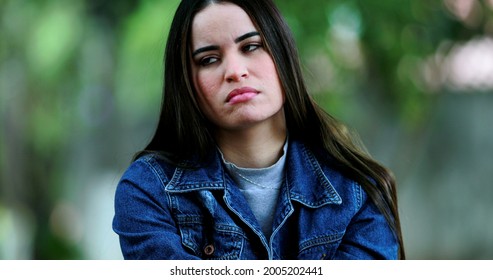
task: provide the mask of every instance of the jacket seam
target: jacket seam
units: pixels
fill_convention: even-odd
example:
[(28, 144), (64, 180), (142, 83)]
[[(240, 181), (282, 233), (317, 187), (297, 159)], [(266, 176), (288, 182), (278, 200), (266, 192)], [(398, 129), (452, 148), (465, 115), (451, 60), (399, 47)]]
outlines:
[(304, 242), (300, 243), (300, 249), (298, 253), (300, 253), (311, 248), (322, 245), (329, 244), (342, 240), (343, 236), (344, 236), (344, 232), (340, 233), (336, 233), (328, 235), (322, 236), (318, 236)]
[(356, 201), (355, 208), (355, 212), (357, 212), (361, 209), (363, 202), (363, 191), (361, 186), (357, 183), (353, 181), (352, 184), (354, 192), (355, 199)]

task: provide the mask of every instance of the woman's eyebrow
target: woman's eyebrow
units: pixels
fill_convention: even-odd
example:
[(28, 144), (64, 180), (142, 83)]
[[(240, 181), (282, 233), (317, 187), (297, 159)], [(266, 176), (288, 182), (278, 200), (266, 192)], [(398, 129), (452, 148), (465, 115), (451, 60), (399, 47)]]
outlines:
[[(211, 46), (207, 46), (199, 48), (192, 53), (192, 57), (194, 57), (200, 53), (213, 50), (218, 50), (219, 48), (219, 46), (215, 45), (209, 45)], [(260, 33), (256, 31), (251, 31), (253, 32), (249, 32), (238, 37), (233, 41), (236, 43), (238, 43), (248, 38), (261, 35), (260, 34)]]
[(203, 52), (205, 52), (213, 50), (218, 50), (219, 48), (219, 46), (213, 45), (209, 45), (211, 46), (207, 46), (199, 48), (192, 53), (192, 57), (194, 57), (199, 54)]
[(260, 34), (260, 33), (256, 31), (252, 31), (240, 36), (233, 41), (236, 43), (238, 43), (248, 38), (255, 36), (259, 36)]

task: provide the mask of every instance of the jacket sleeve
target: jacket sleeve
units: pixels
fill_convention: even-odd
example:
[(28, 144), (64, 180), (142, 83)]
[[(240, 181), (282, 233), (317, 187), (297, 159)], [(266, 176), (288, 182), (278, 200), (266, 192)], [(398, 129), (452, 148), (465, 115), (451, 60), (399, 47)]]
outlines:
[(349, 224), (336, 254), (335, 258), (344, 260), (353, 259), (398, 259), (398, 243), (396, 237), (384, 216), (361, 188), (358, 185), (359, 191), (359, 201), (361, 201), (361, 206), (354, 216)]
[(113, 221), (113, 229), (119, 236), (121, 249), (125, 259), (198, 259), (197, 257), (188, 253), (182, 245), (180, 234), (170, 212), (168, 197), (164, 190), (163, 180), (157, 174), (155, 169), (145, 160), (138, 160), (132, 164), (123, 176), (117, 187), (115, 197), (115, 215)]

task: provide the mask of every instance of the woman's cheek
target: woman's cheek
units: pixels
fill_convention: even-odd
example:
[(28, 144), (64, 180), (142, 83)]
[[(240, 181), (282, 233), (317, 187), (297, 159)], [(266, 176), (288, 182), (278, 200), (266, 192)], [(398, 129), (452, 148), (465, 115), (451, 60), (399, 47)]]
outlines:
[(208, 103), (214, 103), (215, 99), (218, 99), (218, 92), (219, 88), (217, 83), (215, 83), (213, 79), (202, 79), (201, 84), (200, 82), (201, 94), (202, 94), (204, 99), (206, 99)]
[(199, 104), (203, 113), (211, 120), (214, 116), (214, 112), (219, 109), (217, 108), (218, 104), (219, 97), (217, 92), (217, 88), (214, 84), (209, 81), (202, 80), (198, 84), (198, 88), (197, 92), (198, 96)]

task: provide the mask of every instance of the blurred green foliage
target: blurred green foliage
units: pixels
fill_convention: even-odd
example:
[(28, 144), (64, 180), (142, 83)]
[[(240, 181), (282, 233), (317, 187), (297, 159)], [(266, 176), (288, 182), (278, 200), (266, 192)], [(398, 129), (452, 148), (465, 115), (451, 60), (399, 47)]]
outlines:
[[(77, 207), (79, 196), (85, 191), (75, 188), (85, 183), (74, 183), (75, 179), (84, 181), (81, 170), (92, 171), (123, 168), (137, 149), (142, 148), (152, 131), (158, 116), (163, 75), (162, 62), (167, 31), (179, 0), (122, 0), (118, 1), (68, 0), (0, 0), (0, 7), (0, 166), (1, 170), (0, 205), (0, 237), (0, 258), (67, 259), (86, 258), (80, 239), (70, 238), (71, 226), (60, 226), (61, 221), (53, 213), (60, 200), (68, 201)], [(362, 1), (311, 0), (307, 1), (276, 1), (294, 32), (312, 95), (330, 112), (351, 125), (366, 117), (361, 103), (368, 103), (412, 132), (422, 129), (433, 104), (434, 96), (445, 89), (428, 86), (421, 70), (422, 63), (439, 50), (447, 54), (454, 42), (465, 42), (477, 36), (492, 36), (493, 22), (491, 1), (473, 1), (476, 14), (464, 19), (456, 16), (450, 8), (453, 1), (434, 1), (394, 0)], [(12, 253), (5, 249), (11, 231), (16, 230), (9, 221), (9, 209), (23, 209), (16, 217), (29, 223), (27, 241)]]

